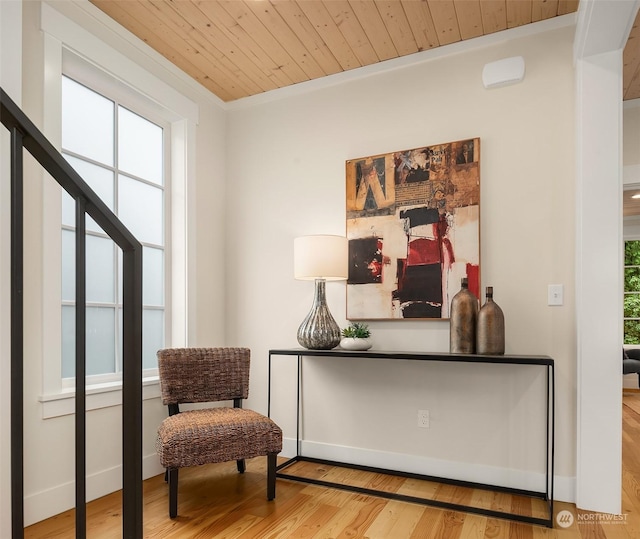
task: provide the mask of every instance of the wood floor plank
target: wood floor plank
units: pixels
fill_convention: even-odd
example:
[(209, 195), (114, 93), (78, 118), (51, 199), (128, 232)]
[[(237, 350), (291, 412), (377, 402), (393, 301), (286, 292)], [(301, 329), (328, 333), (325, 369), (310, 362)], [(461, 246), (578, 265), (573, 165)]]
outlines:
[(372, 539), (385, 539), (391, 537), (406, 537), (410, 535), (416, 527), (424, 511), (422, 507), (412, 504), (391, 500), (385, 505), (384, 510), (380, 512), (378, 516), (366, 531), (366, 536)]
[(386, 500), (367, 498), (372, 501), (369, 503), (360, 503), (357, 512), (346, 524), (345, 528), (336, 536), (336, 539), (347, 539), (355, 537), (362, 537), (371, 524), (377, 517), (387, 503)]
[(445, 539), (458, 539), (461, 535), (463, 524), (465, 517), (463, 513), (452, 511), (444, 511), (440, 532), (438, 534), (438, 538)]
[(327, 539), (339, 537), (358, 537), (362, 536), (362, 532), (358, 533), (355, 531), (361, 526), (366, 526), (367, 519), (362, 517), (362, 511), (368, 511), (375, 510), (370, 514), (372, 519), (375, 518), (376, 511), (382, 508), (383, 504), (379, 504), (375, 507), (369, 506), (369, 502), (356, 500), (352, 493), (345, 493), (350, 499), (346, 504), (340, 505), (340, 509), (333, 517), (329, 519), (321, 526), (313, 537), (316, 539)]
[(339, 507), (323, 504), (318, 506), (317, 510), (301, 523), (288, 537), (295, 539), (307, 539), (315, 537), (318, 532), (320, 531), (327, 521), (331, 520), (339, 511)]
[(405, 495), (428, 499), (433, 499), (438, 489), (439, 484), (434, 482), (418, 480), (419, 479), (408, 478), (398, 490), (397, 493)]
[(409, 539), (430, 539), (438, 537), (441, 530), (445, 512), (441, 510), (430, 507), (426, 507), (421, 518), (417, 524), (415, 529)]
[(465, 515), (465, 517), (460, 536), (466, 539), (482, 539), (484, 538), (488, 518), (479, 515), (471, 514)]
[(510, 530), (510, 523), (504, 520), (493, 518), (488, 518), (487, 523), (485, 529), (485, 538), (490, 539), (508, 539)]

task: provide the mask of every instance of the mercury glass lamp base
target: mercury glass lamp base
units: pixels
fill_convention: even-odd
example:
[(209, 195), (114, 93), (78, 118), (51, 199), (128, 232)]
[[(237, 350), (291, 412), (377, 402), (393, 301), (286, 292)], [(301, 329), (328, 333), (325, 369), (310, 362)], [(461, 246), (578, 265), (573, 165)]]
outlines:
[(315, 279), (315, 296), (312, 308), (298, 329), (297, 338), (300, 345), (307, 349), (320, 350), (328, 350), (334, 348), (340, 343), (341, 337), (340, 328), (332, 316), (326, 303), (325, 288), (325, 279)]

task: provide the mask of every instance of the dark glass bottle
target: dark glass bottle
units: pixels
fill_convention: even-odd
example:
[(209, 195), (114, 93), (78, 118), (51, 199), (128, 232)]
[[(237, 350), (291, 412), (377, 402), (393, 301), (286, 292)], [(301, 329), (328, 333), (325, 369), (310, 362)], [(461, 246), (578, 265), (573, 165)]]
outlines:
[(476, 349), (478, 354), (491, 355), (503, 355), (505, 352), (505, 328), (504, 315), (502, 310), (493, 300), (493, 287), (486, 287), (486, 302), (481, 308), (478, 314), (477, 325), (477, 345)]
[(451, 302), (450, 315), (450, 353), (471, 354), (475, 353), (476, 343), (476, 322), (478, 311), (478, 301), (474, 294), (468, 290), (468, 280), (465, 276), (461, 282), (461, 289), (453, 298)]

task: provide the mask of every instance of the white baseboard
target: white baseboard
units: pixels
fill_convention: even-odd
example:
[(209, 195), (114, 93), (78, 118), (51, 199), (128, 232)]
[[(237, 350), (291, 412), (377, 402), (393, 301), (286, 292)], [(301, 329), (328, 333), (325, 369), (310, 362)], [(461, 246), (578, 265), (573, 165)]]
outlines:
[[(302, 441), (301, 446), (303, 455), (310, 457), (419, 474), (489, 484), (534, 491), (545, 491), (545, 473), (525, 471), (471, 463), (448, 461), (421, 456), (379, 451), (354, 447), (340, 446), (308, 441)], [(575, 503), (575, 477), (556, 476), (554, 484), (554, 500)], [(296, 455), (296, 439), (284, 438), (282, 456), (291, 457)]]
[[(75, 480), (32, 494), (25, 496), (24, 505), (24, 511), (25, 527), (68, 510), (75, 506)], [(122, 485), (122, 466), (116, 466), (87, 476), (87, 501), (91, 501), (121, 489)], [(165, 472), (160, 463), (156, 453), (143, 457), (143, 480)]]

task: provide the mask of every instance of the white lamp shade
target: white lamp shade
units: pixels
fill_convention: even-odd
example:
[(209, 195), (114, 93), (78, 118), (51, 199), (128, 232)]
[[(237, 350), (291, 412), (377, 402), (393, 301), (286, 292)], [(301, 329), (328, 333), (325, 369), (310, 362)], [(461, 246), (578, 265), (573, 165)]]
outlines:
[(294, 275), (296, 279), (305, 280), (323, 279), (328, 280), (345, 280), (348, 276), (348, 242), (346, 237), (333, 235), (313, 235), (294, 238)]

